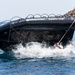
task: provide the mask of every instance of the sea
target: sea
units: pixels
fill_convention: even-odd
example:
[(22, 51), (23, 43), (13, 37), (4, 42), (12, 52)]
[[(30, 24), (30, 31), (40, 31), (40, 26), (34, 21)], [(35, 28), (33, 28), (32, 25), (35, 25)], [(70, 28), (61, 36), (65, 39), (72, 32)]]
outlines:
[(21, 44), (16, 45), (14, 50), (13, 48), (12, 51), (8, 52), (4, 52), (4, 51), (0, 49), (0, 75), (75, 75), (75, 32), (72, 40), (72, 44), (67, 44), (65, 48), (59, 49), (58, 47), (54, 48), (50, 46), (46, 46), (48, 45), (44, 42), (45, 43), (31, 42), (28, 43), (24, 46)]

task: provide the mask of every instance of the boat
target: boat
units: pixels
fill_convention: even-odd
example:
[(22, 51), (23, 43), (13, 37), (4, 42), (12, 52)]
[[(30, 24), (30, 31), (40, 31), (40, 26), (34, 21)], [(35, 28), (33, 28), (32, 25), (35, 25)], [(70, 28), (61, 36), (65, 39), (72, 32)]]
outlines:
[(65, 15), (63, 16), (47, 16), (46, 14), (43, 15), (46, 15), (46, 16), (37, 17), (33, 16), (31, 17), (21, 18), (17, 20), (10, 21), (12, 20), (9, 21), (11, 22), (5, 23), (6, 24), (0, 26), (0, 48), (5, 51), (8, 51), (12, 50), (13, 46), (14, 48), (14, 45), (22, 43), (25, 44), (23, 43), (34, 42), (40, 42), (42, 43), (43, 41), (49, 44), (49, 46), (52, 46), (57, 43), (61, 44), (60, 43), (64, 46), (66, 46), (67, 42), (72, 40), (75, 28), (75, 17), (73, 16), (69, 16), (65, 17)]

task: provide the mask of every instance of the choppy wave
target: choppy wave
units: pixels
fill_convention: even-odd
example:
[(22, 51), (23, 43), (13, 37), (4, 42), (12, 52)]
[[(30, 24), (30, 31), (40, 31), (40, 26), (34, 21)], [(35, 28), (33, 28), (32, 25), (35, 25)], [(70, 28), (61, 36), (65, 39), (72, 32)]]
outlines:
[[(12, 75), (11, 74), (15, 75), (15, 74), (19, 75), (17, 74), (29, 75), (29, 74), (33, 75), (37, 74), (38, 75), (45, 75), (43, 74), (50, 75), (63, 75), (61, 74), (70, 75), (74, 75), (75, 73), (75, 45), (74, 47), (75, 43), (71, 42), (74, 44), (69, 44), (63, 49), (59, 49), (58, 47), (54, 48), (50, 46), (50, 47), (45, 44), (46, 43), (31, 42), (29, 43), (28, 43), (24, 46), (21, 44), (15, 46), (17, 47), (10, 52), (3, 52), (1, 49), (0, 60), (0, 70), (1, 68), (0, 73), (3, 75), (4, 73), (4, 75), (8, 74)], [(19, 60), (14, 60), (14, 56), (17, 59), (21, 59)], [(74, 57), (73, 61), (72, 59), (71, 56), (72, 57)], [(67, 59), (69, 60), (67, 62), (66, 58)], [(24, 58), (24, 60), (20, 60), (22, 59)], [(66, 59), (64, 59), (65, 57)], [(42, 69), (41, 67), (42, 65)], [(45, 59), (42, 59), (43, 58)]]
[(0, 54), (3, 54), (4, 52), (4, 51), (0, 49)]
[(24, 46), (21, 44), (17, 45), (15, 50), (14, 48), (12, 51), (13, 51), (13, 55), (18, 59), (25, 58), (47, 58), (51, 57), (58, 58), (63, 58), (61, 57), (66, 58), (75, 57), (75, 48), (74, 43), (72, 44), (67, 45), (64, 49), (59, 49), (58, 47), (54, 48), (50, 46), (51, 47), (46, 47), (48, 46), (44, 43), (32, 42), (28, 43), (27, 42), (26, 46)]

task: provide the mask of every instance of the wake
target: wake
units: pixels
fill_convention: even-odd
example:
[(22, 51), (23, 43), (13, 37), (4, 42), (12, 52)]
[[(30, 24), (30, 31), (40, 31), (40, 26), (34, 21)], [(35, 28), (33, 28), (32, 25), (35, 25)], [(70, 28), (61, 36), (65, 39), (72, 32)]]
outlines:
[[(21, 44), (20, 44), (15, 47), (17, 48), (12, 50), (14, 55), (17, 59), (26, 58), (44, 58), (55, 57), (53, 58), (59, 57), (60, 58), (61, 57), (66, 58), (75, 57), (75, 48), (74, 43), (72, 44), (68, 44), (65, 48), (59, 49), (61, 48), (55, 47), (56, 48), (49, 46), (48, 48), (47, 45), (45, 43), (31, 42), (29, 43), (27, 43), (26, 46), (24, 46)], [(62, 45), (61, 46), (62, 48)]]

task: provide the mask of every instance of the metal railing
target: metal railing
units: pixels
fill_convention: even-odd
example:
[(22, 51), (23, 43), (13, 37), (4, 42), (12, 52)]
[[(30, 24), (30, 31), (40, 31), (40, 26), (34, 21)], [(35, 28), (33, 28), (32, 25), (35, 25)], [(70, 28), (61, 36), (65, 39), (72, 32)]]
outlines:
[[(68, 16), (64, 16), (59, 14), (57, 15), (53, 14), (49, 14), (49, 15), (45, 13), (41, 15), (39, 14), (34, 14), (36, 15), (30, 14), (25, 18), (24, 18), (17, 16), (12, 17), (10, 20), (4, 20), (4, 21), (0, 23), (0, 26), (4, 25), (8, 23), (13, 24), (22, 22), (26, 21), (37, 20), (74, 20), (75, 18), (75, 17)], [(14, 20), (15, 18), (16, 20)], [(18, 19), (16, 19), (16, 18), (17, 18)]]

